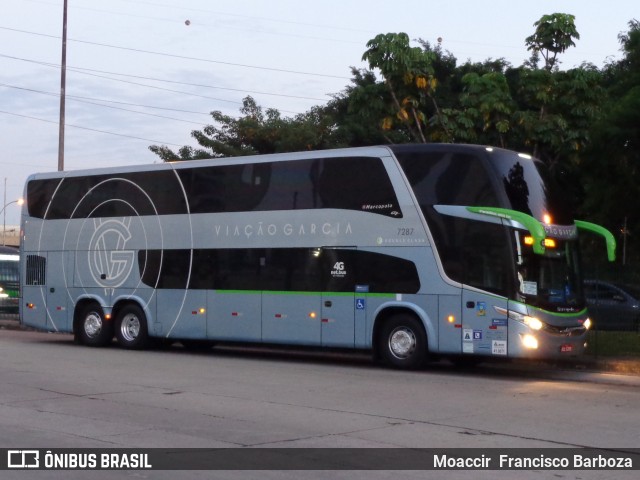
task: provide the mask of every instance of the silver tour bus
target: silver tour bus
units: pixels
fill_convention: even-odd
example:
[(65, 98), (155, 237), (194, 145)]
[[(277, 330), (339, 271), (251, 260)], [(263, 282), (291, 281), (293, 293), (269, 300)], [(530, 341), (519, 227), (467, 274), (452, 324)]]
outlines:
[(577, 238), (583, 229), (603, 236), (610, 261), (615, 257), (615, 241), (610, 232), (594, 224), (574, 219), (562, 189), (547, 178), (542, 164), (531, 157), (502, 149), (473, 145), (429, 144), (371, 147), (182, 162), (32, 175), (26, 182), (22, 221), (21, 258), (21, 320), (24, 325), (47, 331), (72, 332), (81, 344), (104, 347), (115, 339), (123, 348), (142, 348), (159, 339), (191, 345), (235, 342), (363, 349), (397, 367), (415, 368), (431, 357), (444, 356), (473, 361), (494, 357), (556, 358), (583, 354), (589, 322), (583, 293)]

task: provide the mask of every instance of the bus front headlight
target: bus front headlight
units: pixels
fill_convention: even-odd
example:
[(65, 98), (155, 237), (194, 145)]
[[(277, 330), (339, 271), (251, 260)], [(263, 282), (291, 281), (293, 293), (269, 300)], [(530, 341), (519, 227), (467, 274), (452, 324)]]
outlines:
[(583, 326), (586, 327), (584, 328), (588, 330), (590, 329), (592, 325), (592, 320), (591, 322), (590, 318), (588, 318), (584, 321)]
[(531, 329), (536, 330), (541, 330), (543, 327), (543, 322), (537, 318), (536, 317), (524, 316), (523, 320), (525, 324), (529, 326)]

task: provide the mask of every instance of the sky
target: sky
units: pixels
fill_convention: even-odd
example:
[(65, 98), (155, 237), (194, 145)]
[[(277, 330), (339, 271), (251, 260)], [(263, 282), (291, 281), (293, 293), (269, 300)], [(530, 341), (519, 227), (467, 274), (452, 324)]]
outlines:
[[(366, 68), (361, 58), (368, 41), (380, 33), (406, 32), (412, 40), (439, 41), (459, 62), (503, 58), (517, 67), (529, 58), (524, 39), (535, 31), (533, 24), (547, 13), (573, 13), (580, 41), (561, 56), (561, 68), (569, 69), (587, 61), (601, 68), (606, 62), (622, 58), (617, 34), (628, 31), (628, 21), (640, 18), (638, 0), (538, 0), (531, 2), (517, 0), (327, 0), (312, 2), (300, 0), (135, 0), (68, 0), (64, 170), (154, 163), (160, 160), (147, 148), (151, 145), (166, 145), (175, 150), (184, 145), (198, 146), (189, 133), (211, 123), (211, 110), (238, 117), (242, 99), (251, 94), (262, 108), (275, 108), (288, 117), (323, 104), (349, 84), (351, 67)], [(12, 201), (22, 197), (25, 181), (32, 173), (57, 170), (60, 107), (63, 0), (0, 0), (0, 188), (3, 192), (7, 226), (19, 224), (19, 207)]]

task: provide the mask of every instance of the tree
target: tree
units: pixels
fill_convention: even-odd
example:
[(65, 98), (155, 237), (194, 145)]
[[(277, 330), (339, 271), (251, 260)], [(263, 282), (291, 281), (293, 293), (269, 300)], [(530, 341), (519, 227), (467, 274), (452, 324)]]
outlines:
[(400, 143), (410, 141), (404, 132), (396, 130), (386, 131), (381, 128), (381, 120), (388, 115), (389, 111), (388, 105), (389, 95), (387, 87), (382, 83), (376, 81), (375, 75), (372, 71), (352, 68), (352, 82), (343, 91), (333, 95), (331, 100), (325, 107), (321, 107), (321, 111), (327, 118), (327, 122), (332, 125), (331, 139), (330, 144), (335, 147), (364, 146), (388, 143)]
[(251, 96), (244, 98), (239, 119), (216, 111), (210, 112), (215, 123), (204, 127), (203, 130), (195, 130), (190, 133), (202, 148), (183, 147), (176, 153), (167, 147), (154, 145), (148, 148), (155, 153), (164, 161), (172, 161), (273, 153), (301, 150), (312, 150), (326, 148), (330, 145), (331, 131), (333, 127), (321, 108), (316, 107), (293, 118), (283, 118), (278, 110), (274, 109), (263, 110)]
[(533, 24), (537, 28), (534, 34), (526, 38), (525, 42), (529, 50), (533, 52), (531, 61), (537, 63), (536, 59), (538, 54), (542, 55), (545, 61), (545, 69), (549, 71), (557, 68), (558, 61), (557, 56), (565, 51), (571, 46), (575, 46), (574, 39), (579, 39), (580, 37), (575, 25), (575, 16), (570, 14), (554, 13), (555, 14), (545, 15)]
[(443, 109), (442, 113), (443, 117), (442, 121), (448, 128), (448, 132), (453, 141), (473, 143), (481, 143), (506, 147), (507, 142), (505, 137), (511, 127), (511, 119), (515, 106), (509, 90), (506, 78), (503, 74), (495, 72), (481, 75), (472, 71), (462, 77), (463, 90), (459, 98), (459, 109)]
[(388, 116), (383, 119), (382, 126), (384, 130), (391, 130), (397, 121), (407, 129), (413, 141), (427, 142), (424, 130), (427, 123), (427, 119), (422, 109), (427, 98), (433, 100), (431, 93), (437, 85), (431, 64), (433, 58), (432, 54), (417, 47), (411, 47), (407, 33), (389, 33), (378, 35), (367, 43), (368, 48), (363, 55), (362, 59), (368, 62), (371, 69), (379, 69), (391, 96), (392, 104), (392, 110), (396, 116)]
[(585, 214), (608, 226), (611, 230), (619, 232), (626, 222), (629, 233), (629, 257), (636, 262), (640, 260), (639, 250), (640, 232), (637, 227), (640, 222), (640, 22), (633, 20), (629, 22), (629, 31), (618, 36), (624, 56), (620, 61), (610, 63), (603, 73), (606, 95), (603, 104), (603, 115), (591, 128), (592, 141), (584, 155), (582, 178), (586, 191), (583, 209)]

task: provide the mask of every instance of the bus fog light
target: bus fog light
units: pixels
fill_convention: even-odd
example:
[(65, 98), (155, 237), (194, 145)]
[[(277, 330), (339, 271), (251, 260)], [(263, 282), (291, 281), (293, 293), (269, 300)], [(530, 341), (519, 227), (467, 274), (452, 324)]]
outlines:
[(522, 337), (522, 342), (524, 347), (530, 349), (537, 349), (538, 347), (538, 340), (533, 335), (527, 334), (523, 336)]

